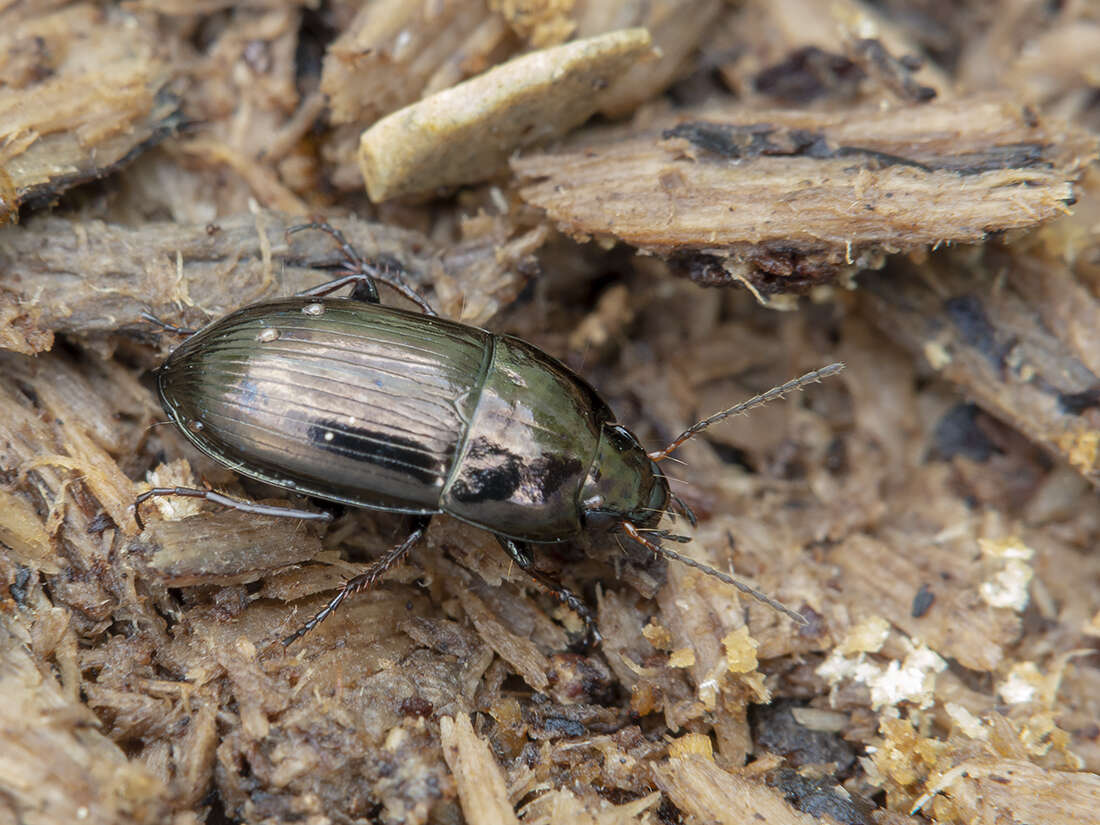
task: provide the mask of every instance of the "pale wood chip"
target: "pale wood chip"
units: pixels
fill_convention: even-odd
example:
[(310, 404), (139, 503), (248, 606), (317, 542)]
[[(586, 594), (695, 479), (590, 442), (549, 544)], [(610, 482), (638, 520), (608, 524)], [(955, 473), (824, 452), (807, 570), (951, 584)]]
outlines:
[(797, 810), (776, 790), (768, 787), (758, 780), (754, 781), (725, 771), (703, 755), (689, 754), (653, 768), (654, 781), (660, 789), (666, 793), (678, 808), (702, 822), (736, 825), (757, 821), (781, 825), (819, 825), (816, 818)]
[(614, 78), (650, 52), (651, 37), (644, 29), (628, 29), (558, 46), (516, 58), (485, 73), (383, 118), (361, 136), (359, 161), (370, 198), (376, 202), (404, 195), (429, 193), (444, 187), (485, 180), (506, 169), (508, 158), (515, 150), (562, 136), (600, 109), (600, 92)]
[(456, 717), (443, 717), (440, 721), (440, 734), (444, 757), (455, 778), (463, 811), (471, 825), (518, 825), (519, 821), (509, 801), (505, 779), (487, 744), (476, 735), (467, 716), (463, 714)]

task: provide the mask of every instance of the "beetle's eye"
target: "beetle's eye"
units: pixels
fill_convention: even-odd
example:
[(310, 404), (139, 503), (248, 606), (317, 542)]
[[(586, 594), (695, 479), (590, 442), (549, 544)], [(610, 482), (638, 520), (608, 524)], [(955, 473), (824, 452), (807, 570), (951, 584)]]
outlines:
[(636, 447), (640, 449), (637, 440), (629, 430), (619, 425), (606, 426), (606, 433), (610, 441), (619, 451), (624, 452)]
[(585, 526), (589, 528), (600, 529), (606, 529), (612, 526), (616, 522), (621, 520), (622, 516), (605, 510), (585, 510), (582, 514), (582, 519)]

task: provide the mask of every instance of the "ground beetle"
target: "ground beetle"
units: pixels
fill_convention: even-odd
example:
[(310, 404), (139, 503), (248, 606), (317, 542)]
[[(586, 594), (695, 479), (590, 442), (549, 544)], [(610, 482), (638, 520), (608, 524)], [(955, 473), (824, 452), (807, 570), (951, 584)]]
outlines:
[[(155, 373), (163, 408), (195, 447), (238, 473), (305, 495), (352, 506), (410, 514), (415, 523), (408, 537), (361, 573), (349, 579), (327, 605), (283, 643), (289, 644), (322, 622), (350, 595), (368, 588), (422, 538), (431, 516), (442, 512), (492, 532), (516, 564), (584, 619), (589, 644), (600, 639), (587, 607), (573, 593), (533, 568), (530, 544), (564, 542), (591, 528), (617, 531), (655, 553), (693, 566), (801, 621), (803, 617), (746, 584), (666, 548), (661, 540), (687, 541), (656, 527), (670, 506), (694, 521), (691, 511), (671, 490), (657, 464), (685, 441), (712, 424), (839, 371), (843, 365), (830, 365), (700, 421), (660, 451), (647, 453), (588, 383), (555, 359), (522, 340), (443, 319), (393, 270), (362, 259), (334, 227), (311, 223), (288, 231), (310, 228), (325, 230), (341, 245), (348, 274), (296, 296), (245, 307), (191, 334)], [(135, 508), (153, 495), (197, 496), (250, 512), (327, 521), (329, 514), (242, 502), (208, 490), (175, 487), (151, 489), (138, 497)], [(375, 281), (386, 283), (421, 306), (422, 313), (381, 306)], [(352, 298), (321, 299), (346, 286), (353, 287)]]

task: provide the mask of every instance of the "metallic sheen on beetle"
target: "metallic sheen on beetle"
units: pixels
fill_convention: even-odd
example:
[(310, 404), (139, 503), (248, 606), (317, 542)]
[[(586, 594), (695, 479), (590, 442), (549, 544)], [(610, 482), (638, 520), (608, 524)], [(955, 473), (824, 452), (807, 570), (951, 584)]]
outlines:
[(573, 538), (591, 522), (624, 517), (638, 526), (651, 526), (661, 518), (669, 499), (667, 481), (631, 434), (615, 422), (611, 410), (590, 385), (565, 366), (524, 341), (446, 320), (372, 303), (297, 297), (246, 307), (207, 326), (176, 349), (156, 374), (163, 408), (197, 448), (241, 474), (311, 496), (353, 506), (425, 515), (443, 512), (503, 536), (524, 542), (557, 542)]

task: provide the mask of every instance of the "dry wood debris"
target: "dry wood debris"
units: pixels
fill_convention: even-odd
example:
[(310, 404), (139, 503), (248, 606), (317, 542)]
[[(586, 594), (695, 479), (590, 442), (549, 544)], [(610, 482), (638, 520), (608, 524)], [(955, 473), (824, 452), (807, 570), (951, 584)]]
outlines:
[[(0, 822), (615, 823), (1037, 823), (1067, 825), (1093, 820), (1100, 800), (1100, 417), (1100, 177), (1096, 173), (1100, 21), (1091, 3), (721, 0), (377, 0), (370, 4), (143, 0), (108, 9), (83, 3), (7, 4), (0, 12), (0, 306)], [(669, 475), (700, 523), (669, 522), (692, 557), (743, 577), (804, 615), (802, 627), (701, 574), (600, 534), (537, 552), (538, 568), (572, 587), (598, 615), (602, 647), (571, 649), (582, 623), (511, 564), (490, 534), (442, 517), (407, 561), (289, 650), (279, 642), (403, 533), (401, 516), (337, 508), (327, 526), (227, 512), (191, 499), (147, 502), (141, 531), (129, 506), (149, 485), (202, 485), (267, 503), (321, 506), (242, 479), (191, 450), (159, 409), (148, 371), (179, 340), (142, 317), (193, 327), (247, 303), (313, 286), (346, 263), (326, 234), (288, 228), (327, 215), (365, 257), (397, 268), (443, 315), (525, 337), (588, 377), (645, 445), (661, 446), (701, 416), (835, 359), (848, 365), (839, 377), (690, 440)], [(358, 168), (360, 141), (376, 156), (403, 151), (401, 186), (379, 189)], [(586, 83), (541, 83), (515, 66), (567, 67)], [(461, 137), (438, 121), (446, 99), (460, 99)], [(462, 92), (488, 81), (504, 85), (474, 109)]]
[(674, 260), (696, 280), (709, 286), (742, 280), (760, 295), (803, 289), (882, 264), (886, 253), (920, 250), (947, 242), (978, 242), (994, 232), (1026, 226), (1063, 214), (1073, 197), (1071, 182), (1095, 153), (1095, 142), (1084, 133), (1049, 131), (1024, 107), (1006, 100), (965, 98), (913, 107), (848, 109), (838, 114), (719, 107), (658, 121), (645, 131), (617, 129), (587, 134), (557, 150), (524, 156), (514, 162), (524, 200), (545, 210), (560, 230), (580, 239), (613, 239)]
[(59, 10), (19, 18), (19, 11), (9, 10), (10, 24), (0, 36), (0, 225), (16, 219), (21, 207), (46, 207), (69, 187), (101, 177), (114, 167), (124, 164), (180, 127), (179, 100), (173, 89), (174, 71), (149, 28), (130, 25), (128, 37), (115, 36), (119, 28), (128, 26), (124, 14), (85, 3), (76, 3)]

